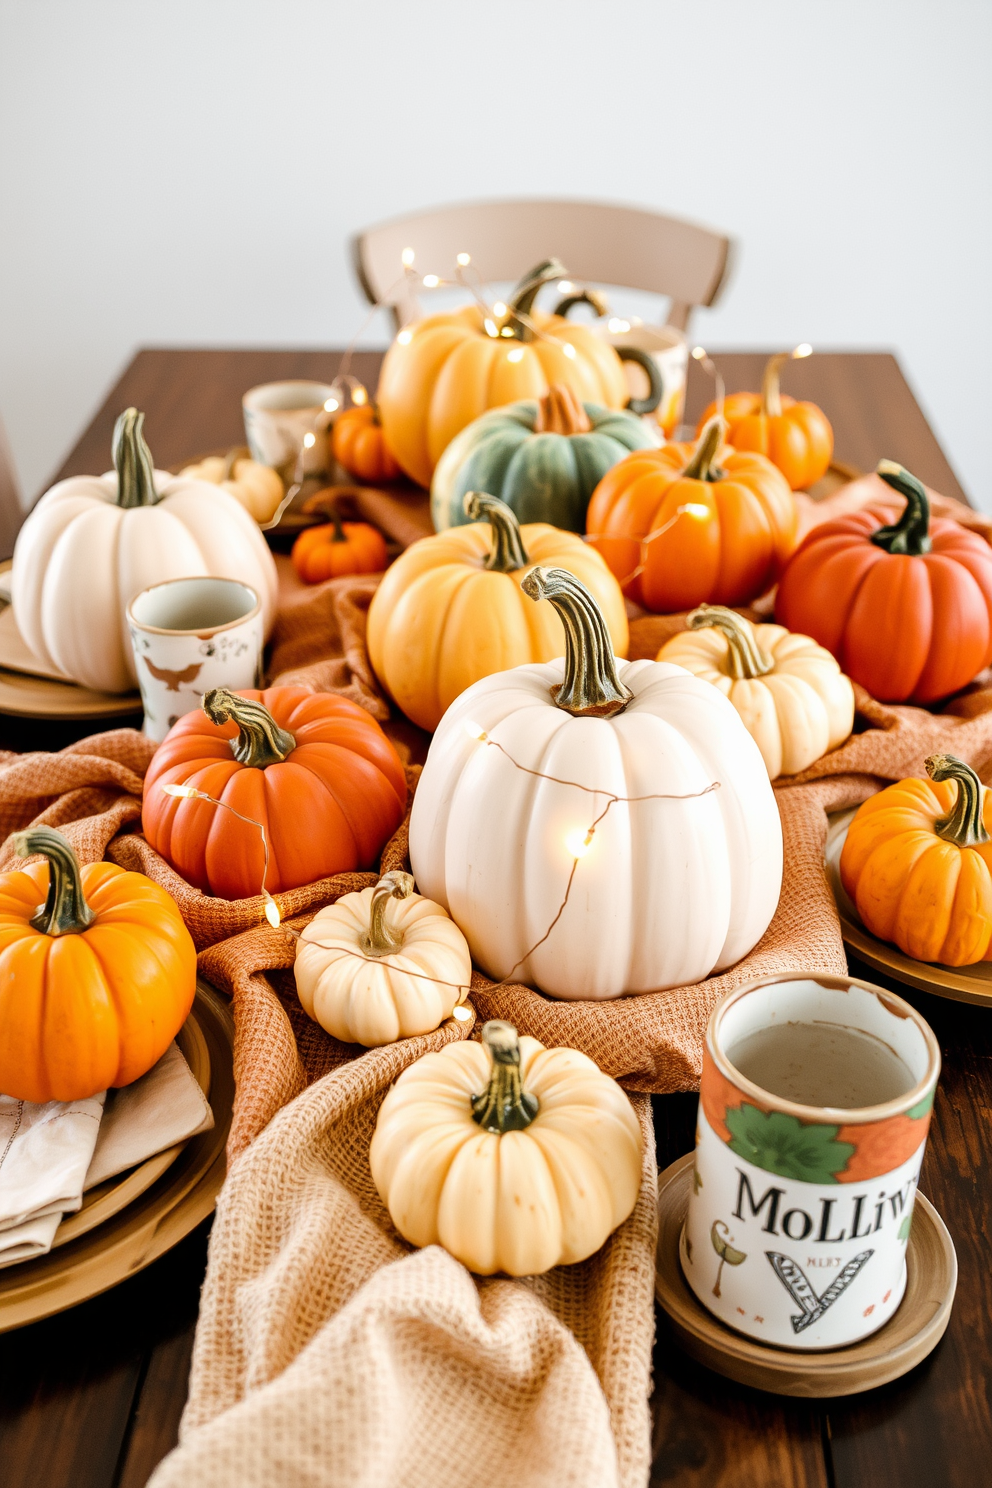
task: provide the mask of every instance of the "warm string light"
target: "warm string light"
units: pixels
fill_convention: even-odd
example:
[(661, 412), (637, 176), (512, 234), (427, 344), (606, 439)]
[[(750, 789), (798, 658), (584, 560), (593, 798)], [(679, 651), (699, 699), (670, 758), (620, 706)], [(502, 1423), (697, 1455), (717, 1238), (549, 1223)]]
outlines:
[[(626, 588), (632, 581), (643, 573), (646, 565), (644, 550), (670, 530), (682, 516), (688, 516), (695, 520), (705, 520), (711, 516), (711, 509), (702, 502), (687, 502), (679, 505), (669, 519), (640, 540), (642, 561), (622, 579), (618, 580), (622, 588)], [(612, 538), (616, 534), (604, 533), (587, 533), (583, 540), (587, 542)]]
[(175, 783), (163, 783), (161, 787), (164, 794), (180, 799), (192, 800), (196, 799), (227, 810), (247, 824), (256, 828), (260, 833), (263, 847), (264, 861), (260, 894), (264, 901), (263, 912), (266, 919), (273, 928), (279, 928), (281, 924), (281, 916), (278, 906), (266, 886), (269, 863), (269, 844), (264, 825), (256, 820), (241, 813), (228, 803), (194, 787)]
[(719, 370), (706, 351), (700, 344), (691, 349), (691, 357), (714, 379), (716, 395), (716, 414), (723, 419), (725, 398), (725, 385), (724, 380)]

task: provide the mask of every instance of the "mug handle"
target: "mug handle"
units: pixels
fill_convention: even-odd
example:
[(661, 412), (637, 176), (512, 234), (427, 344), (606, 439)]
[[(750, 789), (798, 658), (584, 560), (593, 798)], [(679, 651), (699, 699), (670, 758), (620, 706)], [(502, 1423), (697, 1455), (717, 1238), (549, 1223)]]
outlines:
[(643, 368), (649, 380), (649, 392), (645, 398), (629, 398), (626, 408), (633, 414), (644, 415), (652, 413), (658, 408), (664, 393), (663, 383), (660, 371), (653, 357), (641, 348), (620, 345), (613, 347), (622, 361), (635, 362)]
[(584, 289), (568, 295), (559, 300), (552, 310), (552, 314), (565, 318), (569, 315), (570, 310), (581, 304), (588, 304), (595, 312), (600, 317), (608, 313), (608, 304), (605, 298), (594, 290)]

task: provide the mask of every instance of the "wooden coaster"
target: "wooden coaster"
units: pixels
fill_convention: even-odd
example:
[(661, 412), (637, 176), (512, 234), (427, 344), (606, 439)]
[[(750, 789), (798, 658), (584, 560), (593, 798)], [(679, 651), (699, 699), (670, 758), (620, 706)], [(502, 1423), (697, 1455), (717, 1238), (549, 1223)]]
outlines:
[(907, 1256), (907, 1291), (896, 1313), (877, 1333), (846, 1348), (803, 1353), (766, 1345), (727, 1328), (701, 1305), (683, 1278), (679, 1257), (679, 1241), (688, 1206), (694, 1155), (690, 1152), (659, 1175), (659, 1231), (655, 1293), (681, 1345), (691, 1357), (722, 1375), (743, 1384), (778, 1394), (803, 1397), (832, 1397), (860, 1393), (901, 1377), (932, 1352), (947, 1327), (957, 1282), (957, 1262), (953, 1243), (939, 1215), (923, 1194), (917, 1194)]
[(839, 865), (849, 826), (858, 808), (852, 808), (833, 817), (825, 845), (825, 867), (840, 919), (843, 940), (864, 962), (907, 984), (941, 997), (992, 1008), (992, 962), (978, 962), (971, 966), (953, 967), (922, 962), (905, 955), (895, 946), (876, 938), (865, 928), (841, 881)]

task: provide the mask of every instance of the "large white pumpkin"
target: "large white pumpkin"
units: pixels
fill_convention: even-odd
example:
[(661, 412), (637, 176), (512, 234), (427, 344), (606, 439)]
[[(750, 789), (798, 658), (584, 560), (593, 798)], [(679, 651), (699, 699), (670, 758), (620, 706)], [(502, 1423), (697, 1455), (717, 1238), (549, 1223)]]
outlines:
[[(782, 871), (781, 823), (761, 753), (733, 707), (718, 690), (673, 664), (615, 659), (601, 614), (588, 591), (564, 570), (535, 568), (523, 583), (527, 593), (553, 602), (566, 628), (566, 661), (522, 666), (476, 682), (451, 705), (434, 736), (414, 801), (410, 829), (410, 861), (422, 892), (446, 907), (466, 936), (476, 963), (490, 976), (529, 982), (555, 997), (599, 1000), (695, 982), (738, 961), (760, 940), (778, 904)], [(589, 838), (589, 827), (611, 800), (615, 797), (689, 796), (612, 804)], [(576, 870), (567, 904), (561, 909), (573, 864)]]
[(138, 684), (125, 613), (130, 600), (148, 586), (174, 578), (210, 575), (235, 579), (251, 586), (261, 596), (267, 635), (275, 614), (277, 579), (274, 559), (255, 521), (233, 496), (206, 481), (172, 476), (155, 470), (141, 431), (144, 415), (130, 408), (116, 422), (113, 445), (114, 471), (99, 477), (71, 477), (56, 484), (43, 496), (20, 529), (13, 556), (12, 595), (17, 626), (34, 654), (84, 686), (107, 692), (124, 692)]

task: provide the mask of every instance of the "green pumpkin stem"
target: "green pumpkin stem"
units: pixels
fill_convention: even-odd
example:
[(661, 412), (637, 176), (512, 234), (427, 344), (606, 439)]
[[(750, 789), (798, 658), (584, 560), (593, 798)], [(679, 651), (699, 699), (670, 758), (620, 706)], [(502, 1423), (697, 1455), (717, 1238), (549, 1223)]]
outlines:
[(112, 446), (112, 456), (118, 479), (117, 506), (125, 509), (155, 505), (160, 499), (155, 490), (153, 458), (143, 436), (144, 413), (131, 406), (119, 416), (114, 427)]
[(574, 575), (562, 569), (534, 567), (522, 580), (521, 587), (533, 600), (547, 599), (556, 609), (564, 627), (566, 644), (564, 681), (551, 690), (556, 705), (575, 716), (611, 717), (625, 709), (633, 695), (617, 675), (612, 642), (603, 614), (591, 593)]
[(215, 688), (204, 695), (201, 701), (202, 709), (211, 722), (219, 726), (234, 721), (240, 733), (230, 741), (233, 754), (238, 762), (248, 767), (263, 768), (284, 761), (296, 747), (296, 739), (292, 733), (281, 728), (262, 704), (245, 698), (225, 688)]
[(366, 955), (377, 958), (399, 951), (404, 943), (404, 937), (393, 932), (385, 922), (385, 913), (390, 899), (405, 899), (413, 892), (414, 880), (412, 874), (399, 870), (393, 870), (382, 877), (373, 890), (370, 914), (369, 930), (361, 942), (361, 948)]
[(871, 541), (891, 554), (917, 556), (927, 553), (932, 547), (929, 533), (930, 509), (926, 490), (920, 481), (903, 467), (890, 460), (881, 460), (876, 468), (876, 473), (890, 486), (906, 499), (906, 506), (897, 523), (880, 528), (871, 535)]
[(779, 417), (782, 413), (782, 406), (780, 388), (780, 374), (782, 366), (792, 358), (792, 352), (778, 353), (771, 357), (765, 367), (762, 382), (761, 402), (763, 415), (767, 417)]
[(961, 848), (974, 847), (990, 840), (990, 835), (984, 824), (983, 813), (985, 788), (976, 773), (965, 763), (952, 755), (938, 754), (925, 759), (925, 767), (930, 778), (936, 781), (954, 780), (957, 784), (957, 794), (953, 807), (947, 816), (935, 822), (935, 832), (940, 838)]
[(463, 504), (466, 515), (473, 521), (488, 521), (491, 529), (492, 545), (484, 566), (489, 571), (500, 573), (509, 573), (527, 566), (530, 560), (523, 544), (520, 527), (515, 514), (509, 506), (497, 497), (481, 492), (470, 491), (466, 494)]
[(753, 680), (773, 670), (774, 662), (762, 649), (758, 643), (753, 628), (748, 621), (731, 610), (722, 607), (703, 604), (687, 616), (687, 627), (691, 630), (712, 627), (723, 633), (728, 645), (727, 668), (730, 676), (736, 680)]
[(719, 414), (715, 414), (708, 421), (702, 430), (691, 458), (681, 474), (683, 478), (711, 482), (720, 481), (725, 473), (714, 463), (724, 441), (726, 426), (725, 421)]
[(49, 884), (46, 900), (31, 919), (32, 927), (42, 933), (54, 937), (85, 931), (97, 917), (86, 901), (82, 887), (79, 862), (71, 845), (62, 834), (48, 826), (38, 825), (12, 835), (11, 843), (18, 856), (25, 858), (38, 853), (45, 856), (49, 866)]
[(536, 1096), (523, 1091), (520, 1068), (520, 1049), (517, 1031), (510, 1023), (491, 1019), (482, 1028), (482, 1040), (490, 1056), (491, 1072), (487, 1087), (480, 1093), (471, 1097), (472, 1118), (487, 1131), (501, 1135), (506, 1132), (525, 1130), (538, 1114), (539, 1102)]
[(558, 260), (552, 258), (539, 264), (518, 283), (508, 303), (508, 311), (505, 325), (511, 329), (515, 340), (527, 342), (533, 339), (534, 333), (523, 317), (529, 317), (540, 289), (548, 282), (566, 277), (567, 271)]

